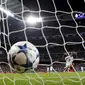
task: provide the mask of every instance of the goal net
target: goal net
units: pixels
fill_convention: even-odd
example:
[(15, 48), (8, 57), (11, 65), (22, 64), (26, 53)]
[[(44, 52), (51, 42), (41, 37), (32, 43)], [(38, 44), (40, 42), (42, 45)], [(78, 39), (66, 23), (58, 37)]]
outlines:
[[(85, 67), (84, 59), (85, 53), (85, 16), (84, 9), (85, 4), (83, 0), (80, 1), (76, 0), (0, 0), (0, 85), (25, 85), (23, 84), (30, 85), (57, 85), (55, 84), (62, 85), (84, 85), (85, 83), (84, 81), (85, 77), (83, 72), (80, 72), (82, 67)], [(27, 73), (19, 74), (15, 73), (11, 68), (8, 61), (8, 52), (12, 45), (19, 41), (28, 41), (32, 43), (39, 49), (40, 55), (40, 62), (38, 66), (38, 68), (33, 71)], [(74, 67), (73, 67), (75, 72), (63, 72), (63, 70), (65, 66), (65, 57), (70, 54), (71, 53), (72, 53), (74, 58)]]

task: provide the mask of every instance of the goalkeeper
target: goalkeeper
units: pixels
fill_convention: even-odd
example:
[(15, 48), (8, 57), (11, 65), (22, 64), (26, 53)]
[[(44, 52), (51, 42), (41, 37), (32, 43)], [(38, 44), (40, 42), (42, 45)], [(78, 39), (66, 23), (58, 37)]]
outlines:
[(66, 58), (65, 56), (66, 65), (64, 69), (64, 72), (69, 72), (70, 71), (74, 72), (74, 68), (72, 62), (73, 64), (73, 58), (72, 53), (70, 56), (69, 54)]

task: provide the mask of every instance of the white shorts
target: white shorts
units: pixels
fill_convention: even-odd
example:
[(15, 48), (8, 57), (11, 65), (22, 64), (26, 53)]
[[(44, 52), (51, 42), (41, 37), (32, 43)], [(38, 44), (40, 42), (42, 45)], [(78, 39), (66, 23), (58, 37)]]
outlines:
[(68, 67), (73, 63), (68, 63), (70, 62), (66, 63), (66, 67)]

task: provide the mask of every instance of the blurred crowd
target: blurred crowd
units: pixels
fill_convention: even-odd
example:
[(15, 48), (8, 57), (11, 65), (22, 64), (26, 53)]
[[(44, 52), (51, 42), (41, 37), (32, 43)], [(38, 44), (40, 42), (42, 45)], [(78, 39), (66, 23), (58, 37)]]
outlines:
[[(55, 72), (57, 71), (58, 72), (63, 72), (63, 70), (65, 66), (65, 57), (68, 55), (65, 53), (51, 53), (48, 57), (48, 54), (41, 54), (40, 57), (40, 62), (38, 66), (35, 70), (37, 72), (52, 72), (50, 71)], [(73, 63), (75, 64), (73, 64), (76, 71), (82, 71), (82, 67), (83, 69), (84, 72), (85, 70), (84, 71), (85, 64), (85, 60), (84, 62), (85, 58), (85, 52), (78, 52), (80, 53), (76, 52), (78, 53), (74, 52), (73, 53), (73, 57), (74, 59), (78, 59), (78, 60), (74, 60)], [(9, 68), (11, 67), (9, 66), (6, 61), (0, 60), (0, 62), (6, 62), (6, 63), (0, 63), (0, 73), (4, 73), (3, 72), (5, 73), (9, 73), (13, 71)], [(45, 65), (40, 65), (42, 64), (47, 64)], [(79, 60), (80, 58), (82, 60)]]
[[(65, 64), (63, 63), (55, 63), (52, 65), (46, 65), (48, 66), (42, 65), (38, 65), (38, 67), (34, 70), (37, 72), (63, 72), (63, 70), (65, 66)], [(11, 70), (10, 66), (4, 63), (5, 64), (0, 64), (0, 73), (12, 73), (13, 72), (14, 73), (12, 69)], [(76, 71), (81, 71), (81, 69), (82, 63), (78, 63), (78, 62), (74, 64), (74, 67)], [(49, 70), (48, 71), (48, 69), (49, 69)], [(84, 69), (84, 71), (85, 71), (85, 70)]]
[[(50, 53), (50, 57), (48, 54), (41, 54), (40, 57), (40, 61), (43, 62), (50, 62), (52, 58), (52, 61), (65, 61), (65, 57), (67, 56), (67, 53)], [(69, 52), (69, 55), (71, 53), (74, 59), (80, 59), (85, 60), (85, 52), (81, 51), (82, 52)]]

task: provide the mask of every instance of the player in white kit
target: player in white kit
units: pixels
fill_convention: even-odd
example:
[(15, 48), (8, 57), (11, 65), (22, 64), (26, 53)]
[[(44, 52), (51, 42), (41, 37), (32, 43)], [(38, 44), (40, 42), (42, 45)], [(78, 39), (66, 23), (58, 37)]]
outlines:
[(73, 56), (71, 55), (67, 55), (69, 56), (65, 57), (66, 65), (64, 69), (64, 73), (65, 72), (67, 71), (68, 73), (71, 69), (72, 68), (73, 70), (73, 64), (72, 66), (73, 60)]

